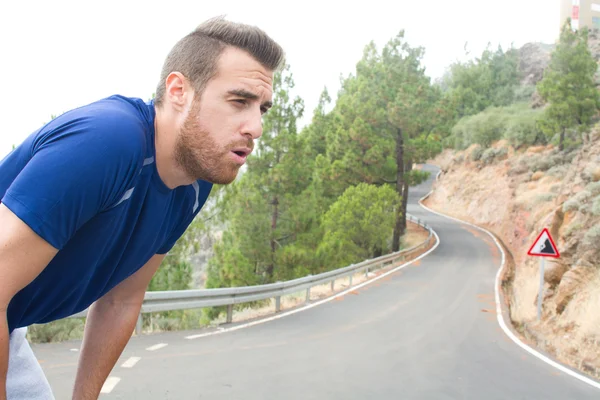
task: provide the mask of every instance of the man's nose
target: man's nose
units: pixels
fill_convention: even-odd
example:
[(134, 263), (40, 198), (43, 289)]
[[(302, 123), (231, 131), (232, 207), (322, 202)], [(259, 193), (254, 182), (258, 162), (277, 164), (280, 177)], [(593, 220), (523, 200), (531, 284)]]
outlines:
[(259, 109), (258, 111), (254, 112), (250, 114), (243, 130), (244, 135), (250, 135), (253, 139), (257, 139), (261, 137), (263, 132), (262, 119), (262, 115)]

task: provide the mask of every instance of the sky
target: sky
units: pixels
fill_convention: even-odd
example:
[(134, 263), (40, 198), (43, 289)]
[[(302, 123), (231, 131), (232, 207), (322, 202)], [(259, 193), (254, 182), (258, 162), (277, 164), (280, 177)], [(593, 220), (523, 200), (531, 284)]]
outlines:
[(403, 29), (409, 45), (425, 47), (423, 64), (432, 80), (440, 77), (452, 62), (465, 59), (465, 42), (472, 57), (480, 55), (487, 45), (517, 48), (528, 42), (554, 43), (558, 36), (559, 22), (559, 0), (433, 0), (355, 1), (305, 0), (301, 2), (263, 0), (259, 1), (215, 0), (211, 2), (196, 0), (173, 0), (157, 2), (150, 0), (107, 0), (94, 2), (65, 0), (6, 2), (0, 4), (0, 76), (2, 80), (0, 96), (0, 157), (4, 157), (15, 145), (56, 115), (113, 94), (149, 99), (155, 90), (163, 61), (173, 45), (203, 21), (221, 14), (229, 20), (258, 26), (283, 46), (295, 81), (294, 94), (304, 99), (305, 111), (299, 127), (309, 123), (321, 92), (326, 87), (335, 101), (341, 78), (353, 73), (366, 45), (373, 40), (379, 49)]

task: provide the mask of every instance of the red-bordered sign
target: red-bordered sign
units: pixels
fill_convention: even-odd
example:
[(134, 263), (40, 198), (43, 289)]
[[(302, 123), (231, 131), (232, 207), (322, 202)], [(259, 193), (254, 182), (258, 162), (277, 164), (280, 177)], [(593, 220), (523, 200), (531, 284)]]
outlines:
[(533, 256), (537, 256), (559, 258), (560, 256), (558, 249), (551, 235), (547, 228), (544, 228), (528, 252), (528, 255)]

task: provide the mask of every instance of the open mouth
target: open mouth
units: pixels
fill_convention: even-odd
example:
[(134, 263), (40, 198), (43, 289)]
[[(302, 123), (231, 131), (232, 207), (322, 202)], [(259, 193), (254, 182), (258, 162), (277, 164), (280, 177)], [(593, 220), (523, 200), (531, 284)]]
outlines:
[(245, 150), (241, 150), (237, 149), (238, 150), (232, 150), (231, 152), (234, 158), (236, 163), (240, 164), (240, 165), (245, 163), (246, 159), (250, 152)]

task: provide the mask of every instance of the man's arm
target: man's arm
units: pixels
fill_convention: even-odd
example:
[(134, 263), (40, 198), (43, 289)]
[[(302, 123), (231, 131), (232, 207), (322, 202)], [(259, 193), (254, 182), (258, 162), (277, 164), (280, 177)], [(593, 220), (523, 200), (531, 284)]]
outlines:
[(148, 284), (164, 258), (165, 254), (156, 254), (141, 269), (115, 287), (92, 305), (89, 309), (73, 394), (73, 400), (97, 399), (103, 384), (117, 361), (130, 338), (136, 323)]
[(57, 250), (40, 237), (23, 222), (10, 210), (4, 204), (0, 204), (0, 400), (6, 400), (6, 380), (8, 365), (9, 338), (7, 316), (6, 312), (9, 304), (14, 295), (38, 276), (56, 254)]

